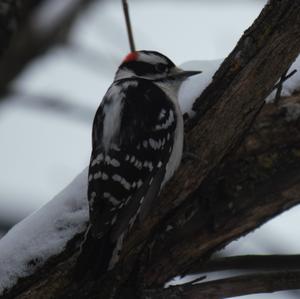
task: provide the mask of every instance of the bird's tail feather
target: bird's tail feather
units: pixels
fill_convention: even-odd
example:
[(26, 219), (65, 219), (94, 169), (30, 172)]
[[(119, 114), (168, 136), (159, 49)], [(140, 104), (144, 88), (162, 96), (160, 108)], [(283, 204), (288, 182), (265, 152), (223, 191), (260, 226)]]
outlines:
[(95, 238), (92, 234), (91, 228), (89, 226), (85, 235), (85, 238), (82, 243), (80, 253), (77, 260), (74, 271), (74, 277), (77, 281), (81, 280), (85, 277), (91, 275), (94, 277), (99, 277), (106, 272), (107, 272), (112, 253), (115, 246), (111, 241), (109, 237), (109, 233), (104, 234), (101, 238)]

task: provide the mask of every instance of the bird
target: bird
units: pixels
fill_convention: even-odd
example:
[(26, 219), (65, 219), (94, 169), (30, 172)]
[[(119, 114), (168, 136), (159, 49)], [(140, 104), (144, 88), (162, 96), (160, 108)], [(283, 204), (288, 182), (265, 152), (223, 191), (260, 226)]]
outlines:
[(79, 268), (86, 267), (94, 268), (93, 272), (100, 275), (114, 268), (119, 260), (124, 241), (130, 230), (137, 221), (142, 222), (151, 209), (155, 208), (155, 201), (160, 191), (164, 185), (173, 175), (180, 163), (183, 151), (184, 129), (183, 119), (178, 100), (178, 93), (181, 83), (189, 77), (201, 73), (200, 71), (186, 71), (179, 68), (166, 56), (156, 51), (140, 50), (128, 54), (124, 59), (117, 70), (112, 84), (108, 89), (94, 117), (92, 133), (92, 152), (89, 166), (88, 181), (89, 225), (82, 244), (78, 261)]

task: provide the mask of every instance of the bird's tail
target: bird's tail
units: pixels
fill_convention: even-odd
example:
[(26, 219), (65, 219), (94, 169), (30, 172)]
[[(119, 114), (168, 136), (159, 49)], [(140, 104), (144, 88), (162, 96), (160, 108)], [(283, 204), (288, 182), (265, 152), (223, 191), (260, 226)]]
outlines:
[(74, 270), (74, 276), (75, 280), (80, 281), (85, 277), (91, 275), (99, 278), (103, 274), (108, 271), (109, 262), (112, 256), (112, 253), (115, 246), (111, 241), (108, 232), (100, 238), (95, 238), (92, 234), (91, 227), (89, 226), (85, 234), (85, 237), (81, 245), (80, 251)]

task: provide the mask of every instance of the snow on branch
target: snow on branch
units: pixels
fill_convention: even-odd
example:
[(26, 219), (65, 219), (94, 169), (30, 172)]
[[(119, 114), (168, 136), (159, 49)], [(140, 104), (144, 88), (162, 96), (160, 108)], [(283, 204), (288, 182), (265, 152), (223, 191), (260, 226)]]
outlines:
[(13, 227), (0, 241), (0, 297), (5, 290), (14, 286), (19, 279), (31, 275), (45, 263), (50, 258), (62, 252), (65, 248), (67, 244), (75, 235), (85, 230), (88, 219), (87, 188), (87, 169), (85, 169), (74, 181), (52, 200), (41, 208)]

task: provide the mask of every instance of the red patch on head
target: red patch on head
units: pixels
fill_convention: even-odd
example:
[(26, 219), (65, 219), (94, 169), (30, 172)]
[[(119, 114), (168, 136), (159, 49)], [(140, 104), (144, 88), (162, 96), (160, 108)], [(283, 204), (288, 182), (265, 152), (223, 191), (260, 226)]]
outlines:
[(136, 52), (132, 52), (130, 53), (124, 58), (123, 63), (125, 62), (136, 61), (138, 58), (138, 53)]

